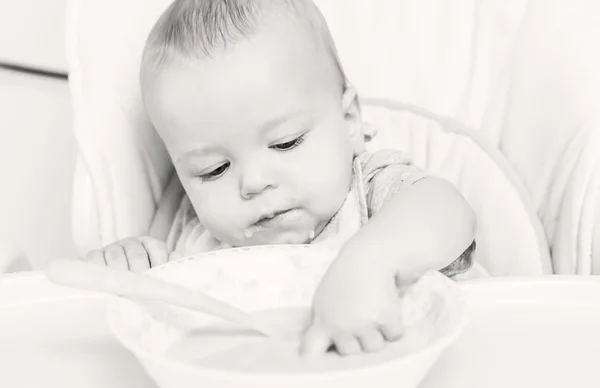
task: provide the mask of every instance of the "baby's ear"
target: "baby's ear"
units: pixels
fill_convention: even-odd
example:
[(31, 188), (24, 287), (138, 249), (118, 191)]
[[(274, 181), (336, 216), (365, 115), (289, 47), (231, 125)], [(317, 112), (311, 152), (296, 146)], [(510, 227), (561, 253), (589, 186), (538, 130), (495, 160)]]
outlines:
[(364, 131), (358, 95), (356, 88), (352, 84), (347, 84), (343, 95), (342, 106), (345, 118), (347, 122), (349, 133), (353, 147), (354, 153), (357, 156), (365, 150)]

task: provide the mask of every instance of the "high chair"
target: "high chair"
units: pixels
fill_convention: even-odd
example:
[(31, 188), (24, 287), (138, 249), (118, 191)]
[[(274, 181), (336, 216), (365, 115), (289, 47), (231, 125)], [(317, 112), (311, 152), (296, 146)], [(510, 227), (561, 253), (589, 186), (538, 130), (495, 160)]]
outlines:
[[(421, 383), (419, 388), (598, 387), (600, 380), (595, 370), (600, 349), (600, 276), (567, 276), (600, 273), (600, 251), (599, 165), (600, 53), (597, 49), (600, 32), (600, 4), (595, 0), (315, 0), (328, 21), (350, 81), (358, 88), (371, 151), (388, 146), (402, 150), (417, 165), (454, 183), (474, 208), (478, 217), (476, 261), (491, 278), (452, 283), (463, 290), (472, 318), (460, 337), (443, 353)], [(78, 156), (74, 182), (73, 233), (80, 255), (123, 237), (147, 234), (165, 187), (174, 173), (168, 156), (143, 110), (138, 83), (138, 70), (143, 42), (154, 21), (172, 0), (67, 0), (67, 49)], [(158, 386), (107, 322), (107, 298), (101, 294), (53, 285), (41, 270), (4, 274), (0, 279), (0, 386), (148, 388)], [(0, 273), (10, 258), (21, 258), (18, 248), (0, 244)], [(135, 320), (141, 326), (128, 332), (141, 339), (158, 338), (145, 321)], [(150, 270), (159, 276), (169, 270), (187, 271), (179, 260)], [(197, 286), (196, 270), (177, 277)], [(176, 323), (171, 309), (163, 315), (167, 324)], [(233, 250), (223, 250), (210, 255), (224, 257)], [(255, 272), (282, 279), (257, 267)], [(247, 281), (248, 272), (242, 269), (239, 276)], [(261, 297), (248, 299), (262, 304)]]

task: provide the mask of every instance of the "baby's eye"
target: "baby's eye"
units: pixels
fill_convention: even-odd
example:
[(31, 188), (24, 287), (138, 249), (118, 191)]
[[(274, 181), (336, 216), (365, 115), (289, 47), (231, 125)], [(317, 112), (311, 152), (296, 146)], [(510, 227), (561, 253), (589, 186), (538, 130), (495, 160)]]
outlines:
[(271, 148), (282, 151), (288, 151), (296, 147), (301, 144), (304, 140), (306, 135), (302, 135), (290, 141), (276, 144), (275, 144), (269, 148)]
[(230, 164), (229, 162), (226, 162), (215, 169), (207, 173), (200, 176), (200, 177), (203, 182), (210, 181), (214, 180), (218, 178), (226, 171)]

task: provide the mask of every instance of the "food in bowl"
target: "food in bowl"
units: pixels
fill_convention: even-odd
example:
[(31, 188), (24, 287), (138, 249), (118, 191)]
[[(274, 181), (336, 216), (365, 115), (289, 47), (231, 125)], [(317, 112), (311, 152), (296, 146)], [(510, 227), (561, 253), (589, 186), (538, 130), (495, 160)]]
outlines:
[[(333, 382), (355, 387), (360, 381), (372, 383), (379, 380), (385, 386), (413, 387), (421, 380), (445, 346), (456, 337), (464, 325), (464, 302), (455, 284), (436, 271), (426, 275), (408, 289), (403, 300), (407, 330), (402, 340), (388, 344), (382, 351), (343, 358), (333, 351), (321, 356), (304, 358), (298, 356), (299, 337), (286, 340), (269, 338), (232, 323), (198, 313), (168, 306), (145, 306), (120, 298), (109, 305), (108, 320), (118, 339), (136, 355), (149, 373), (163, 387), (187, 387), (216, 384), (222, 387), (252, 387), (331, 386)], [(150, 271), (149, 275), (202, 291), (252, 313), (266, 315), (277, 322), (301, 329), (308, 321), (312, 294), (335, 254), (332, 249), (316, 246), (248, 247), (216, 252), (177, 261)]]

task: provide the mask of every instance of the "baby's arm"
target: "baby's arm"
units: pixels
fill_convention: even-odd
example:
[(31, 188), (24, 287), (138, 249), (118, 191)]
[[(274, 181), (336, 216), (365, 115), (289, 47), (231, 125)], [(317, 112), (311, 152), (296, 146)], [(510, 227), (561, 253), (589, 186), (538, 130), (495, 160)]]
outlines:
[[(403, 186), (395, 191), (363, 228), (345, 244), (320, 283), (313, 300), (313, 322), (304, 337), (301, 352), (307, 354), (322, 353), (332, 341), (339, 352), (346, 355), (366, 351), (375, 351), (383, 347), (385, 341), (394, 341), (401, 337), (404, 330), (402, 317), (401, 290), (429, 270), (453, 269), (460, 273), (460, 269), (452, 266), (460, 256), (469, 255), (466, 261), (470, 266), (470, 248), (474, 240), (476, 225), (474, 212), (459, 192), (448, 182), (440, 178), (426, 177), (409, 186)], [(457, 265), (464, 265), (459, 261)]]
[(133, 237), (120, 240), (99, 249), (93, 250), (87, 254), (84, 260), (100, 265), (104, 265), (114, 268), (141, 272), (164, 263), (178, 257), (177, 252), (169, 252), (165, 242), (180, 205), (184, 192), (176, 172), (173, 172), (169, 182), (159, 202), (155, 216), (150, 226), (148, 236)]
[(149, 236), (156, 238), (163, 241), (166, 241), (171, 227), (173, 223), (185, 192), (175, 171), (173, 171), (168, 184), (163, 193), (160, 200), (154, 217), (149, 229)]
[(410, 279), (432, 269), (440, 270), (450, 265), (473, 243), (476, 229), (476, 220), (474, 211), (454, 186), (445, 180), (437, 177), (427, 177), (409, 186), (404, 186), (391, 196), (381, 208), (357, 234), (343, 247), (339, 260), (357, 260), (368, 261), (371, 265), (375, 261), (394, 268), (401, 279)]

